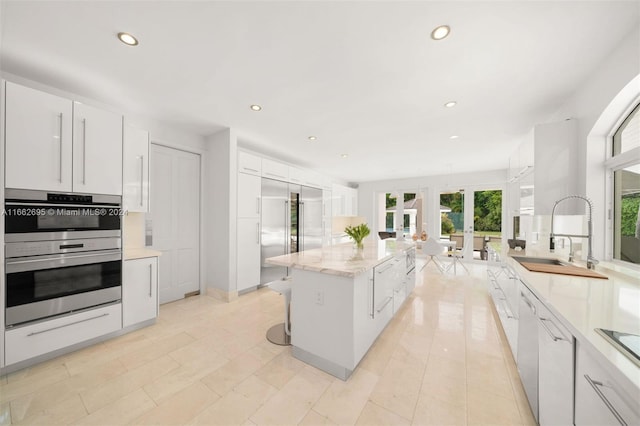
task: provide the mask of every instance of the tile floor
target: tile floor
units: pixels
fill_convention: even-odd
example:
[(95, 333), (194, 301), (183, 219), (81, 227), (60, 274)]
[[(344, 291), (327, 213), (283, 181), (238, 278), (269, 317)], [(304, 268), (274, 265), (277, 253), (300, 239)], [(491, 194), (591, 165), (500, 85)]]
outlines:
[(264, 337), (267, 329), (282, 318), (282, 299), (276, 293), (263, 289), (242, 296), (232, 303), (223, 303), (204, 295), (161, 306), (159, 320), (155, 325), (0, 378), (0, 424), (73, 424), (118, 425), (126, 424), (289, 425), (357, 424), (362, 425), (535, 424), (502, 330), (496, 326), (495, 314), (486, 291), (484, 266), (471, 266), (471, 275), (440, 275), (433, 265), (428, 265), (419, 275), (414, 293), (374, 344), (349, 380), (344, 382), (292, 358), (289, 348), (272, 345)]

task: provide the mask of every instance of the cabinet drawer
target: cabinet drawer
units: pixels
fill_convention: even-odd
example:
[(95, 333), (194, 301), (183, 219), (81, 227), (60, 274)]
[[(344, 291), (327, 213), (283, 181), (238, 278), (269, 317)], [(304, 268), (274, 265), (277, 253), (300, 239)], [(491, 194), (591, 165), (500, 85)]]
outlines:
[(116, 331), (121, 329), (122, 321), (121, 303), (87, 311), (57, 319), (6, 331), (5, 336), (5, 363), (9, 365), (41, 355)]
[(285, 164), (270, 160), (266, 159), (262, 159), (262, 176), (268, 178), (281, 180), (285, 180), (285, 181), (289, 179), (289, 166)]
[(262, 159), (255, 155), (247, 153), (248, 152), (238, 151), (238, 171), (244, 173), (257, 175), (261, 175), (262, 165), (261, 167)]

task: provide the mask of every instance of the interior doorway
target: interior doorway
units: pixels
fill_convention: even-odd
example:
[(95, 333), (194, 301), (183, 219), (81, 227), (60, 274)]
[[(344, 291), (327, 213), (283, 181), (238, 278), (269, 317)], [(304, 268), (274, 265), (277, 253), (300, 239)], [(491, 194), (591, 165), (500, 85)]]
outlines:
[(410, 239), (415, 235), (419, 238), (422, 233), (426, 231), (424, 208), (424, 195), (423, 191), (409, 190), (399, 191), (380, 193), (378, 197), (378, 226), (377, 232), (382, 237), (386, 237)]

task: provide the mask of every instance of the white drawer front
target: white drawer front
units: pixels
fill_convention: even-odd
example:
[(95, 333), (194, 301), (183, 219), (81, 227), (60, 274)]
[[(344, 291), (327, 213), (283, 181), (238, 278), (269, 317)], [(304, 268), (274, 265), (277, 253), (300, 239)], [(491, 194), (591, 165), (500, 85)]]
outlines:
[(122, 326), (122, 317), (121, 304), (113, 305), (23, 327), (6, 331), (5, 336), (5, 364), (9, 365), (100, 336), (119, 330)]
[(238, 171), (244, 173), (256, 175), (260, 176), (262, 168), (261, 165), (262, 159), (259, 157), (242, 151), (238, 151)]

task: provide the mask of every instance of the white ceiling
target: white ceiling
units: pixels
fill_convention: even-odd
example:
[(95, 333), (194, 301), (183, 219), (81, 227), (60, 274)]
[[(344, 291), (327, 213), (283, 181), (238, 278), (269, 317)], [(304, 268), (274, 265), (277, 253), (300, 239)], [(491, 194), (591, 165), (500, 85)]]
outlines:
[[(640, 1), (409, 1), (300, 1), (294, 2), (248, 1), (3, 1), (0, 18), (2, 23), (0, 66), (5, 71), (172, 124), (204, 136), (228, 126), (236, 130), (242, 145), (351, 182), (506, 168), (509, 155), (534, 124), (545, 121), (575, 91), (616, 46), (640, 21)], [(452, 26), (451, 36), (438, 42), (429, 39), (431, 30), (442, 23)], [(115, 38), (118, 31), (128, 31), (140, 39), (139, 47), (126, 47)], [(252, 113), (249, 104), (261, 104), (264, 110)], [(459, 102), (455, 108), (443, 108), (450, 99)]]

